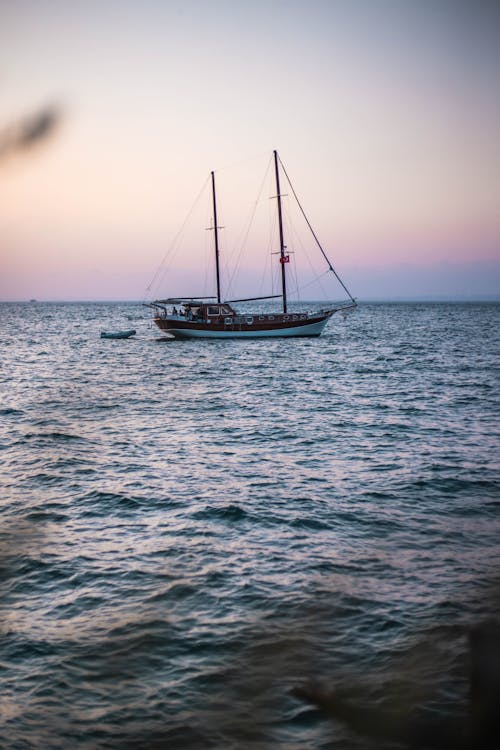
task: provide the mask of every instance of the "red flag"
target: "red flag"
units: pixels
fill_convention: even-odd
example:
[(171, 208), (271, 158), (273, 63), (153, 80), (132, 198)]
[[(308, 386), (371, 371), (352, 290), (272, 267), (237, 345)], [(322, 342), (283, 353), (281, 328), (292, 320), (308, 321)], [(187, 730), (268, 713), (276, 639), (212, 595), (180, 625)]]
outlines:
[(280, 257), (280, 263), (283, 264), (285, 263), (289, 263), (290, 257), (288, 254)]

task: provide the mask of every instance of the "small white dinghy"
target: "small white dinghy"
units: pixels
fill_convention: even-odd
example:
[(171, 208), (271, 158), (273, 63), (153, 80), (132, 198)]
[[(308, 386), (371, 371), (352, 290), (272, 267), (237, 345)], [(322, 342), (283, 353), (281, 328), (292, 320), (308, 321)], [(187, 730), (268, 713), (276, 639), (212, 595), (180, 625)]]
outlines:
[(131, 329), (129, 330), (111, 332), (101, 331), (100, 336), (101, 338), (112, 339), (128, 339), (136, 334), (136, 330)]

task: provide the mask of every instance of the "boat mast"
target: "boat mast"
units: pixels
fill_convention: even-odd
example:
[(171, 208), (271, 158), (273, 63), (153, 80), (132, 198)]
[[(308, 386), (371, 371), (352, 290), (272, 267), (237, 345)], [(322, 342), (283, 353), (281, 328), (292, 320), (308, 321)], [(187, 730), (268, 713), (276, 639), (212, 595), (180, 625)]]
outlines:
[(214, 234), (215, 242), (215, 256), (216, 272), (217, 294), (217, 301), (220, 305), (221, 300), (220, 285), (219, 251), (218, 240), (217, 210), (216, 205), (215, 179), (214, 175), (214, 171), (211, 172), (212, 183), (213, 205)]
[(285, 253), (286, 246), (284, 244), (283, 229), (282, 214), (281, 199), (279, 175), (278, 162), (278, 155), (276, 150), (274, 150), (275, 174), (276, 182), (278, 213), (280, 244), (280, 259), (281, 271), (282, 289), (283, 313), (287, 312), (286, 278), (285, 265), (288, 261), (288, 257)]

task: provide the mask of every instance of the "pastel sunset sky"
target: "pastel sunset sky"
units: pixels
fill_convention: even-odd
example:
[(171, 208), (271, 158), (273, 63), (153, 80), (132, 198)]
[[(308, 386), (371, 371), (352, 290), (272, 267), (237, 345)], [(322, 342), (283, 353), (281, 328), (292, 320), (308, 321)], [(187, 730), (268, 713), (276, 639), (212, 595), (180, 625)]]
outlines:
[[(450, 0), (35, 0), (0, 1), (0, 132), (5, 133), (26, 116), (50, 106), (59, 114), (55, 130), (35, 147), (0, 156), (0, 299), (143, 299), (154, 273), (184, 221), (210, 170), (216, 170), (229, 257), (234, 239), (241, 236), (239, 201), (245, 197), (240, 171), (236, 170), (231, 188), (232, 166), (260, 160), (263, 168), (276, 147), (322, 244), (354, 295), (362, 299), (446, 297), (465, 298), (500, 297), (500, 4), (493, 2)], [(186, 248), (172, 262), (159, 294), (189, 293), (189, 278), (199, 292), (202, 284), (196, 249), (205, 254), (207, 217), (202, 215)], [(260, 273), (252, 247), (242, 292), (251, 293), (252, 276)]]

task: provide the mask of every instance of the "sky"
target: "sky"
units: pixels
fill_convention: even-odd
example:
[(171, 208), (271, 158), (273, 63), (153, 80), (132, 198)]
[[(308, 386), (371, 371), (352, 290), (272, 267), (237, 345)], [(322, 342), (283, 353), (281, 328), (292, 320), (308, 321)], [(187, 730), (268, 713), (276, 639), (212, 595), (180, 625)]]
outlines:
[[(500, 298), (500, 5), (495, 2), (452, 0), (115, 0), (0, 0), (0, 300), (118, 300), (214, 291), (214, 280), (207, 263), (210, 216), (193, 212), (181, 246), (171, 250), (210, 171), (215, 170), (223, 223), (223, 261), (238, 257), (243, 220), (255, 200), (256, 177), (245, 183), (244, 173), (255, 175), (277, 149), (318, 237), (352, 294), (359, 299)], [(30, 147), (2, 154), (1, 143), (19, 122), (47, 108), (56, 115), (54, 129)], [(257, 234), (249, 236), (234, 292), (251, 295), (264, 265), (261, 250), (273, 250)], [(273, 188), (266, 183), (260, 201), (268, 215)], [(300, 243), (292, 250), (294, 262), (299, 257)], [(165, 255), (168, 263), (158, 275), (157, 270)]]

